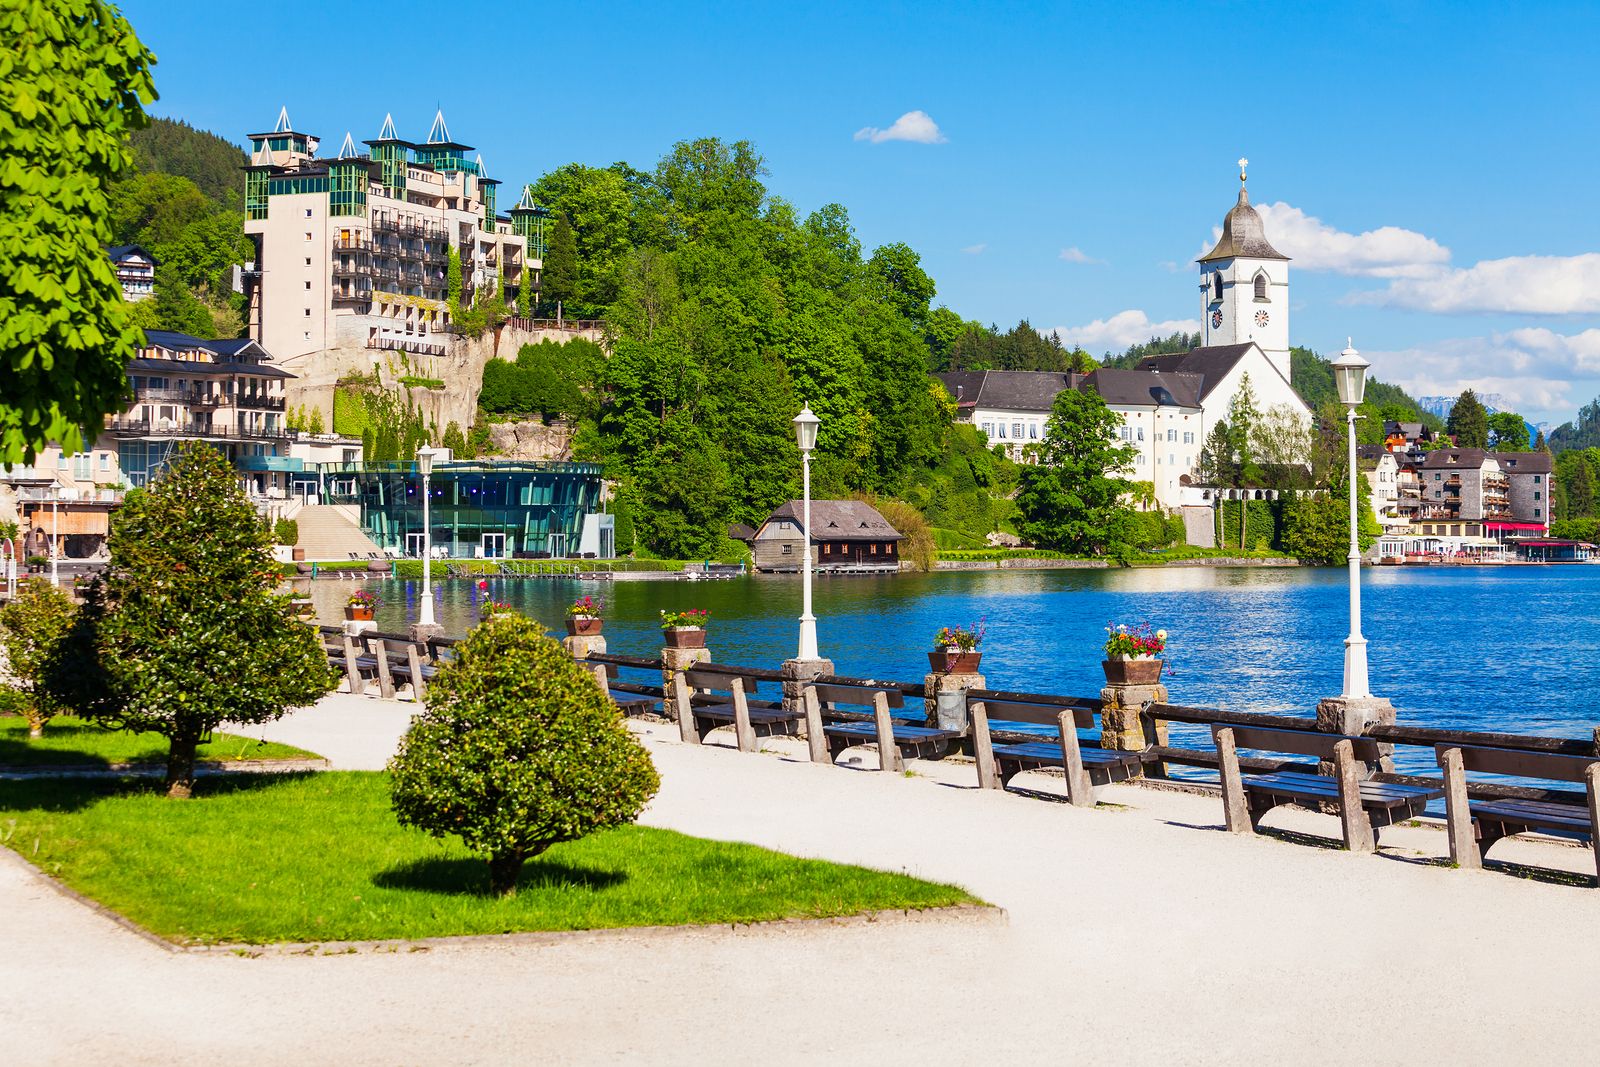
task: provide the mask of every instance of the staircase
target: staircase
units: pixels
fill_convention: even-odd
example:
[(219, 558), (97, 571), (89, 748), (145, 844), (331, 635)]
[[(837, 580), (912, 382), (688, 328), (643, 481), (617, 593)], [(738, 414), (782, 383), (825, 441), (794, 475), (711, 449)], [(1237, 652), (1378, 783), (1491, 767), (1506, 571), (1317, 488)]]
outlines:
[(299, 535), (296, 547), (304, 549), (306, 561), (348, 561), (352, 552), (366, 560), (371, 552), (382, 556), (381, 551), (346, 513), (348, 509), (330, 505), (309, 505), (300, 509), (295, 517)]

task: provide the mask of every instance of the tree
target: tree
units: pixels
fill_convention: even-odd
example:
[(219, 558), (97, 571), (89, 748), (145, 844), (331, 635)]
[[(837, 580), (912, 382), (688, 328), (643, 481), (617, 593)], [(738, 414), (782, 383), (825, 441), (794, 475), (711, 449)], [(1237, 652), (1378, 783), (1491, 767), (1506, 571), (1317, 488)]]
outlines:
[(1247, 372), (1241, 376), (1239, 387), (1231, 399), (1227, 421), (1230, 431), (1230, 441), (1233, 451), (1240, 454), (1243, 467), (1248, 468), (1255, 463), (1256, 458), (1253, 449), (1256, 439), (1255, 428), (1260, 416), (1258, 404)]
[(937, 545), (934, 535), (925, 518), (914, 506), (901, 501), (870, 498), (867, 502), (873, 505), (890, 525), (904, 538), (899, 547), (900, 558), (908, 561), (919, 571), (931, 571), (937, 559)]
[(1491, 435), (1491, 446), (1494, 450), (1504, 452), (1525, 452), (1529, 450), (1529, 434), (1526, 422), (1521, 416), (1513, 412), (1501, 411), (1487, 416), (1487, 427)]
[(576, 292), (578, 271), (578, 257), (575, 233), (566, 215), (557, 215), (548, 245), (541, 275), (541, 296), (544, 303), (552, 306), (559, 302), (565, 308), (572, 300)]
[(239, 488), (236, 471), (216, 449), (196, 442), (179, 447), (164, 473), (146, 489), (131, 491), (113, 519), (108, 540), (110, 561), (106, 577), (84, 606), (46, 684), (60, 703), (113, 728), (161, 733), (170, 742), (165, 786), (169, 797), (186, 798), (192, 795), (196, 746), (222, 722), (261, 723), (277, 719), (289, 709), (314, 702), (333, 687), (334, 678), (315, 632), (292, 617), (287, 599), (274, 593), (280, 578), (272, 557), (272, 534)]
[[(1285, 508), (1283, 542), (1285, 551), (1306, 563), (1322, 566), (1340, 564), (1348, 559), (1350, 534), (1347, 472), (1341, 469), (1332, 488), (1327, 494), (1299, 497)], [(1357, 537), (1359, 546), (1364, 552), (1377, 538), (1381, 531), (1371, 507), (1369, 486), (1365, 477), (1357, 472)]]
[(1207, 435), (1199, 457), (1199, 475), (1202, 485), (1226, 487), (1236, 484), (1238, 467), (1233, 460), (1232, 435), (1226, 419), (1220, 419)]
[(1297, 408), (1288, 404), (1278, 404), (1267, 410), (1250, 426), (1251, 453), (1266, 473), (1267, 487), (1280, 489), (1304, 487), (1308, 480), (1310, 458), (1314, 435), (1310, 424)]
[(73, 624), (77, 609), (72, 599), (44, 578), (29, 578), (23, 582), (15, 599), (0, 609), (0, 644), (4, 649), (10, 674), (17, 680), (26, 699), (23, 711), (28, 723), (31, 737), (41, 737), (44, 724), (60, 709), (43, 682)]
[(31, 462), (39, 448), (54, 440), (71, 452), (84, 447), (84, 434), (99, 427), (104, 416), (121, 408), (128, 394), (124, 370), (142, 342), (103, 246), (110, 242), (108, 195), (111, 183), (132, 165), (126, 135), (147, 122), (142, 105), (156, 99), (149, 69), (154, 59), (119, 12), (102, 0), (72, 0), (62, 3), (12, 3), (0, 9), (0, 32), (5, 36), (5, 76), (0, 79), (0, 229), (0, 464)]
[(905, 243), (895, 242), (876, 249), (867, 264), (867, 269), (882, 287), (885, 296), (907, 320), (921, 328), (927, 323), (930, 301), (935, 294), (935, 283), (921, 267), (920, 256)]
[(400, 822), (437, 836), (459, 835), (470, 850), (487, 854), (491, 890), (500, 897), (514, 894), (522, 865), (554, 845), (632, 821), (659, 788), (659, 777), (645, 749), (626, 728), (617, 709), (588, 673), (536, 624), (518, 614), (492, 615), (455, 646), (456, 660), (440, 668), (428, 689), (426, 710), (415, 718), (391, 764), (393, 806)]
[(1447, 432), (1455, 439), (1456, 447), (1486, 449), (1489, 444), (1489, 428), (1487, 411), (1470, 388), (1463, 391), (1453, 405), (1447, 423)]
[(1023, 535), (1038, 545), (1081, 553), (1098, 553), (1123, 542), (1132, 510), (1120, 499), (1129, 488), (1127, 482), (1110, 474), (1124, 471), (1138, 451), (1132, 446), (1118, 444), (1113, 437), (1123, 420), (1097, 394), (1068, 388), (1059, 394), (1054, 402), (1038, 464), (1023, 469), (1016, 503), (1021, 513)]
[(1533, 445), (1533, 451), (1546, 454), (1550, 454), (1551, 450), (1547, 442), (1543, 429), (1538, 429), (1535, 438)]
[(1567, 488), (1567, 508), (1570, 518), (1587, 518), (1595, 516), (1595, 482), (1590, 464), (1580, 457)]
[(325, 423), (320, 404), (310, 408), (306, 426), (307, 431), (315, 435), (319, 435), (325, 433)]

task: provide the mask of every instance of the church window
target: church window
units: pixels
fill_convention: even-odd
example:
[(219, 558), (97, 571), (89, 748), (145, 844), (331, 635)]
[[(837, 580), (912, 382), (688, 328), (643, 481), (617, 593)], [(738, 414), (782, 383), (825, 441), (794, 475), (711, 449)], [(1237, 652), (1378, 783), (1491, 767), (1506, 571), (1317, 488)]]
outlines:
[(1221, 300), (1223, 296), (1223, 280), (1221, 271), (1213, 272), (1212, 278), (1213, 282), (1213, 299), (1217, 300)]
[(1263, 301), (1268, 300), (1268, 290), (1267, 292), (1268, 281), (1267, 276), (1263, 273), (1259, 273), (1255, 276), (1254, 283), (1254, 298), (1259, 301)]

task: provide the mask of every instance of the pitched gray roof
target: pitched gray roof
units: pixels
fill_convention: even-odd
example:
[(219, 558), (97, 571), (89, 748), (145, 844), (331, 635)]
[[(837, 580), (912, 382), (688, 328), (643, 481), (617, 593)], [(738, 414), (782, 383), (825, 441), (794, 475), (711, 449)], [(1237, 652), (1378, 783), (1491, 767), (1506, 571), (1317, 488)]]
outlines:
[[(861, 501), (849, 500), (812, 500), (811, 505), (811, 532), (813, 541), (861, 540), (882, 541), (904, 539), (875, 508)], [(800, 523), (803, 513), (803, 501), (791, 500), (779, 506), (768, 518), (768, 522), (782, 518)]]
[(1522, 474), (1550, 474), (1553, 470), (1552, 455), (1541, 452), (1518, 452), (1514, 453), (1494, 453), (1495, 457), (1502, 469), (1509, 473)]
[(1196, 262), (1207, 262), (1238, 257), (1284, 260), (1289, 260), (1270, 245), (1266, 237), (1260, 216), (1250, 204), (1246, 190), (1242, 184), (1236, 204), (1225, 217), (1221, 236), (1214, 248)]
[(1126, 406), (1175, 406), (1200, 408), (1203, 378), (1197, 374), (1134, 369), (1100, 368), (1087, 376), (1083, 386), (1093, 389), (1107, 404)]
[(1174, 372), (1181, 374), (1198, 376), (1201, 381), (1199, 399), (1204, 400), (1253, 346), (1252, 341), (1240, 344), (1200, 347), (1185, 353), (1173, 353), (1147, 357), (1138, 364), (1138, 370), (1147, 372), (1151, 371)]
[(1057, 395), (1066, 388), (1074, 387), (1084, 376), (1069, 373), (1030, 371), (967, 371), (936, 374), (951, 395), (962, 404), (1012, 411), (1049, 412)]
[(1450, 468), (1460, 468), (1473, 469), (1481, 467), (1488, 453), (1484, 449), (1472, 448), (1459, 448), (1457, 449), (1440, 449), (1428, 452), (1425, 457), (1422, 466), (1427, 469)]

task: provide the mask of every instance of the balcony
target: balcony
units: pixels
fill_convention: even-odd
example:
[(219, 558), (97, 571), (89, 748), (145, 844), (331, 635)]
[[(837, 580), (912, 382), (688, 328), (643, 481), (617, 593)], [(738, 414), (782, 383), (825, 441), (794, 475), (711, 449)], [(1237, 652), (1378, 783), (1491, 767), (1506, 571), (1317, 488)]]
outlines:
[(241, 429), (230, 426), (207, 425), (202, 423), (179, 424), (168, 420), (160, 420), (156, 423), (140, 420), (112, 420), (105, 429), (115, 435), (127, 438), (157, 437), (164, 438), (284, 440), (289, 436), (284, 429)]
[(408, 336), (369, 336), (365, 346), (370, 349), (397, 351), (403, 351), (407, 353), (440, 356), (447, 354), (448, 346), (443, 344), (416, 340)]
[(375, 246), (371, 238), (363, 234), (344, 238), (335, 238), (332, 246), (335, 251), (347, 251), (356, 250), (363, 251), (370, 250)]
[(200, 391), (180, 389), (144, 389), (136, 391), (136, 402), (147, 403), (180, 403), (195, 407), (212, 408), (228, 401), (227, 395), (222, 393), (208, 393)]
[(243, 393), (235, 397), (234, 407), (259, 410), (278, 411), (285, 411), (285, 398), (280, 395), (265, 395), (257, 393)]

